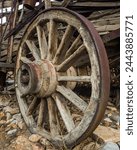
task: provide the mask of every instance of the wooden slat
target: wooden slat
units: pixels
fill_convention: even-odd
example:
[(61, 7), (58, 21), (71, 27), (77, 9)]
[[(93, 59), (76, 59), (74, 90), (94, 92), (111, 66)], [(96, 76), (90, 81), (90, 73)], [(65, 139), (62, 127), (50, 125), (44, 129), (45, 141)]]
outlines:
[(27, 114), (29, 115), (33, 115), (32, 114), (35, 110), (39, 104), (40, 102), (40, 100), (36, 97), (34, 97), (33, 101), (31, 103), (28, 108)]
[(22, 57), (20, 58), (22, 62), (28, 64), (28, 63), (32, 63), (32, 61), (25, 57)]
[(90, 82), (91, 80), (91, 76), (58, 76), (58, 81), (63, 81), (76, 82)]
[(40, 49), (41, 59), (45, 59), (47, 57), (48, 47), (48, 46), (45, 34), (44, 30), (41, 26), (37, 26), (36, 28), (37, 30), (39, 45)]
[(42, 127), (42, 126), (44, 120), (44, 116), (45, 118), (44, 114), (46, 107), (46, 100), (45, 99), (41, 99), (40, 105), (38, 118), (37, 125), (38, 127)]
[(39, 51), (35, 44), (32, 40), (26, 40), (26, 43), (32, 53), (32, 54), (37, 61), (38, 59), (39, 61), (40, 57)]
[(70, 89), (68, 88), (63, 87), (65, 86), (57, 86), (57, 91), (60, 93), (67, 99), (71, 102), (78, 108), (82, 111), (84, 112), (85, 111), (87, 107), (87, 103), (77, 95)]
[(49, 121), (50, 127), (50, 131), (52, 136), (54, 136), (59, 135), (60, 127), (58, 121), (59, 123), (57, 113), (57, 108), (54, 101), (50, 96), (47, 100), (48, 106)]
[(56, 54), (54, 58), (54, 63), (58, 63), (59, 61), (59, 60), (63, 59), (64, 56), (67, 50), (71, 40), (69, 39), (72, 37), (73, 31), (74, 31), (72, 26), (68, 25), (63, 36), (59, 46), (57, 50)]
[(5, 0), (4, 3), (4, 7), (2, 6), (2, 2), (0, 2), (0, 8), (11, 7), (13, 3), (13, 1), (11, 0)]
[(54, 20), (49, 20), (51, 21), (47, 24), (49, 32), (49, 33), (48, 37), (49, 35), (48, 40), (48, 59), (50, 59), (51, 60), (55, 54), (57, 49), (58, 41), (57, 26), (56, 22)]
[(74, 64), (75, 61), (76, 63), (77, 58), (79, 58), (82, 53), (83, 52), (85, 48), (84, 44), (83, 44), (71, 55), (63, 62), (58, 66), (57, 67), (57, 71), (65, 71)]
[(65, 102), (62, 96), (58, 94), (56, 94), (55, 99), (55, 101), (57, 105), (59, 111), (63, 120), (66, 127), (69, 133), (72, 129), (76, 128), (75, 127), (75, 124), (74, 123), (70, 112), (68, 107)]
[(81, 7), (79, 6), (84, 7), (119, 7), (120, 6), (120, 2), (76, 2), (78, 3), (73, 3), (69, 5), (72, 6), (76, 6)]

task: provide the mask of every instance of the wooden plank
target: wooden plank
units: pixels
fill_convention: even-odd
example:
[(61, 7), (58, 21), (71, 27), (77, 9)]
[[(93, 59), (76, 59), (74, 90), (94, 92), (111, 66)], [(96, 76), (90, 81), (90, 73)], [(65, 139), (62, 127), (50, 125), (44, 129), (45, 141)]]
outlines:
[(40, 104), (39, 112), (37, 124), (38, 127), (42, 127), (42, 126), (44, 119), (45, 115), (44, 114), (46, 107), (46, 100), (42, 98)]
[(32, 115), (32, 114), (35, 110), (39, 104), (40, 102), (40, 100), (36, 97), (35, 96), (28, 108), (27, 113), (28, 115)]
[(49, 32), (48, 39), (48, 47), (49, 45), (48, 50), (48, 59), (51, 60), (54, 56), (56, 52), (58, 45), (58, 39), (57, 26), (56, 22), (53, 20), (49, 20), (51, 21), (47, 24)]
[(26, 40), (26, 43), (29, 49), (32, 53), (33, 57), (34, 55), (35, 60), (39, 60), (40, 58), (39, 50), (36, 46), (34, 42), (31, 40)]
[(76, 61), (80, 56), (85, 49), (85, 47), (83, 43), (75, 52), (71, 55), (63, 62), (61, 64), (57, 66), (57, 71), (65, 71), (75, 63)]
[(47, 41), (46, 38), (44, 29), (40, 26), (38, 26), (36, 27), (37, 31), (37, 32), (39, 44), (40, 49), (41, 59), (45, 59), (47, 57), (48, 47)]
[(84, 7), (119, 7), (120, 6), (120, 2), (75, 2), (77, 3), (73, 3), (68, 6)]
[(13, 3), (13, 1), (11, 0), (8, 0), (4, 1), (4, 6), (2, 6), (2, 2), (0, 2), (0, 8), (11, 7), (12, 7)]
[(66, 52), (69, 46), (71, 40), (70, 40), (74, 31), (72, 26), (68, 25), (62, 38), (59, 46), (57, 50), (56, 54), (54, 58), (54, 63), (62, 62), (60, 61), (63, 59)]
[(48, 104), (48, 111), (49, 117), (50, 131), (52, 136), (60, 135), (59, 134), (60, 129), (61, 131), (60, 127), (57, 114), (57, 108), (53, 99), (54, 98), (49, 97), (47, 100)]
[(90, 82), (91, 80), (91, 76), (58, 76), (58, 81), (63, 81), (76, 82)]
[(0, 68), (14, 68), (15, 66), (15, 64), (13, 63), (6, 63), (0, 62)]
[(75, 127), (75, 124), (74, 123), (69, 109), (65, 102), (65, 101), (61, 95), (57, 94), (55, 96), (55, 101), (57, 105), (59, 111), (63, 120), (66, 127), (69, 133), (72, 129), (76, 128)]
[(85, 111), (87, 107), (87, 103), (77, 95), (70, 89), (68, 88), (63, 87), (65, 86), (57, 86), (57, 91), (60, 93), (67, 99), (71, 102), (78, 108), (82, 111), (84, 112)]

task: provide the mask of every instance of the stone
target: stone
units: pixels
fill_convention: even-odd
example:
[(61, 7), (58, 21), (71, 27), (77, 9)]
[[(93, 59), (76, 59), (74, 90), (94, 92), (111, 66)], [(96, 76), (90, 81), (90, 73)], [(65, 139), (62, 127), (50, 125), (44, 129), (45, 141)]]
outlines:
[(6, 106), (6, 108), (5, 106), (3, 110), (7, 113), (8, 112), (13, 115), (19, 113), (19, 108), (13, 108), (9, 106)]
[(111, 127), (107, 127), (99, 125), (95, 131), (94, 131), (93, 135), (93, 139), (95, 139), (98, 143), (102, 144), (107, 142), (111, 142), (110, 141), (115, 143), (116, 142), (120, 141), (120, 131), (112, 128)]
[(50, 145), (50, 143), (47, 139), (43, 138), (41, 138), (40, 141), (41, 144), (46, 146), (49, 145)]
[(110, 126), (111, 126), (112, 122), (110, 118), (105, 118), (103, 121), (103, 125), (107, 127)]
[(33, 142), (38, 142), (41, 138), (41, 136), (36, 134), (32, 134), (29, 138), (30, 141)]
[(0, 107), (4, 107), (9, 105), (9, 100), (8, 102), (5, 98), (1, 98), (0, 101)]
[(112, 112), (117, 112), (117, 109), (113, 106), (106, 106), (108, 107), (106, 108)]
[(6, 118), (5, 114), (2, 112), (0, 112), (0, 120), (5, 120)]
[(21, 121), (17, 123), (18, 127), (22, 130), (22, 129), (26, 129), (26, 126), (24, 122), (22, 121)]
[(22, 120), (22, 118), (21, 113), (19, 113), (14, 115), (11, 117), (15, 120), (17, 120), (17, 122), (23, 121)]
[(92, 142), (84, 146), (82, 150), (95, 150), (97, 146), (96, 147), (96, 143)]
[(10, 120), (12, 117), (12, 116), (8, 111), (6, 114), (6, 120)]
[(120, 122), (120, 116), (117, 114), (113, 114), (110, 118), (114, 121), (118, 123)]
[(32, 146), (33, 150), (45, 150), (45, 149), (41, 144), (37, 143), (36, 144), (32, 144)]
[(0, 120), (0, 126), (7, 124), (6, 123), (6, 121), (4, 120)]
[(101, 149), (102, 150), (120, 150), (117, 144), (112, 142), (108, 142), (106, 143), (105, 143)]
[(12, 129), (16, 129), (17, 128), (17, 124), (13, 122), (13, 123), (8, 124), (7, 127), (11, 129), (12, 127)]
[(14, 130), (9, 130), (7, 133), (7, 135), (11, 137), (11, 136), (15, 136), (17, 133), (17, 129), (12, 129)]
[(25, 135), (20, 135), (22, 136), (18, 136), (15, 143), (15, 150), (33, 150), (32, 144), (31, 143)]

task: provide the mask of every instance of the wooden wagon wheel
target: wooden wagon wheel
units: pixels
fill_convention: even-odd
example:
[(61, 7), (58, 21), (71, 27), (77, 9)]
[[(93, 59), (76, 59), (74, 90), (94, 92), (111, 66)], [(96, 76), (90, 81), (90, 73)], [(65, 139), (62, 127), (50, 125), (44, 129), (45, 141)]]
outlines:
[[(91, 134), (100, 122), (103, 116), (108, 98), (109, 92), (109, 72), (108, 61), (103, 43), (102, 43), (101, 39), (91, 23), (87, 19), (76, 13), (64, 8), (52, 8), (43, 12), (39, 15), (31, 22), (24, 35), (19, 46), (19, 50), (17, 58), (15, 82), (16, 94), (20, 109), (26, 123), (31, 132), (39, 134), (51, 141), (56, 146), (62, 146), (71, 147), (77, 144)], [(83, 97), (77, 89), (82, 85), (90, 85), (90, 93), (89, 98)]]

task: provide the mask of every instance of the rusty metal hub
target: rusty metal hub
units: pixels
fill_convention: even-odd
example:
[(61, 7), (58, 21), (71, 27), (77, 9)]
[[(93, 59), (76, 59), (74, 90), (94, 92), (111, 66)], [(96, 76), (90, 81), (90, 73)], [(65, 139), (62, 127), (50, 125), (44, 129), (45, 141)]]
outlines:
[(17, 77), (18, 75), (18, 81), (17, 79), (19, 89), (23, 96), (27, 95), (28, 94), (36, 94), (38, 98), (39, 97), (45, 97), (50, 95), (55, 91), (57, 84), (57, 80), (55, 68), (51, 62), (47, 60), (42, 60), (38, 62), (29, 63), (27, 64), (23, 63), (18, 72)]

